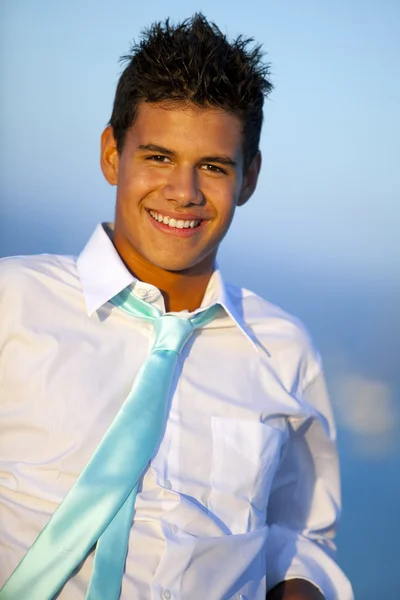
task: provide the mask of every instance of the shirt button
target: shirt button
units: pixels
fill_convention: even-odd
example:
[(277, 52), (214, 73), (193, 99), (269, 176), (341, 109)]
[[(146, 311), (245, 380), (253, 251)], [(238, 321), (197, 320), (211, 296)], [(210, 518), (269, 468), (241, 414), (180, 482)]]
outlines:
[(163, 600), (170, 600), (172, 596), (171, 592), (167, 589), (162, 591), (161, 596)]
[(164, 486), (167, 490), (171, 490), (172, 489), (172, 485), (171, 481), (167, 479), (166, 481), (165, 479)]
[(138, 287), (135, 287), (134, 290), (134, 294), (140, 299), (146, 300), (144, 299), (146, 299), (148, 295), (148, 291), (146, 289)]
[(170, 529), (173, 534), (177, 534), (178, 531), (178, 527), (174, 524), (170, 524)]

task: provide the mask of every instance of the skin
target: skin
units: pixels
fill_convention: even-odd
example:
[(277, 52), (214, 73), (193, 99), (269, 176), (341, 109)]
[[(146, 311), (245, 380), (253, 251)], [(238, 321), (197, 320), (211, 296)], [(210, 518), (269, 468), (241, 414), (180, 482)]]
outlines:
[(300, 579), (293, 579), (282, 583), (281, 583), (268, 593), (266, 600), (324, 600), (324, 597), (316, 587), (308, 581)]
[[(142, 103), (139, 107), (137, 119), (127, 133), (122, 152), (118, 154), (112, 130), (109, 126), (102, 134), (101, 164), (104, 175), (109, 183), (117, 186), (114, 238), (114, 244), (126, 266), (137, 278), (160, 288), (169, 311), (192, 310), (199, 307), (212, 272), (219, 244), (229, 229), (236, 207), (244, 204), (254, 192), (261, 164), (261, 155), (257, 155), (245, 173), (243, 167), (243, 125), (237, 117), (223, 110), (162, 102), (158, 103)], [(190, 237), (181, 237), (170, 231), (165, 232), (156, 229), (148, 210), (185, 220), (201, 219), (201, 224)]]
[[(101, 140), (101, 165), (104, 176), (111, 185), (117, 186), (114, 234), (114, 245), (128, 269), (140, 280), (156, 286), (163, 295), (167, 311), (196, 310), (200, 305), (213, 270), (218, 247), (228, 230), (237, 207), (246, 203), (255, 190), (261, 165), (261, 156), (259, 152), (245, 172), (243, 166), (243, 124), (236, 116), (220, 109), (196, 107), (194, 104), (141, 103), (135, 122), (127, 132), (123, 149), (119, 155), (111, 126), (104, 129)], [(293, 580), (279, 585), (267, 595), (267, 600), (324, 600), (313, 584), (300, 580)], [(201, 226), (192, 231), (190, 236), (182, 236), (167, 228), (156, 228), (149, 210), (181, 220), (201, 219)]]

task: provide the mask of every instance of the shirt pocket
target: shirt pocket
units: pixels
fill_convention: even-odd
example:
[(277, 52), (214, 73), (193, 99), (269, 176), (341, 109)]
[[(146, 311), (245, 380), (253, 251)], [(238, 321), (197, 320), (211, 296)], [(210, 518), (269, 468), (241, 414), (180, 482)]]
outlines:
[(211, 477), (211, 489), (208, 505), (209, 509), (226, 529), (226, 533), (240, 534), (264, 527), (266, 521), (268, 500), (273, 479), (279, 462), (283, 440), (283, 432), (277, 428), (270, 425), (250, 420), (220, 417), (212, 417), (212, 428), (213, 450)]

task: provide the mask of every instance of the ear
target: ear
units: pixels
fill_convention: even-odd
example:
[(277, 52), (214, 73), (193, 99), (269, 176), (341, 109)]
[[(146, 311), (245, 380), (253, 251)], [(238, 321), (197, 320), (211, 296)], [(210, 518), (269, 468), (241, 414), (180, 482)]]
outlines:
[(116, 185), (118, 180), (119, 155), (117, 150), (116, 141), (113, 134), (113, 130), (111, 126), (108, 126), (103, 132), (101, 138), (101, 155), (100, 159), (102, 171), (107, 181), (112, 185)]
[(237, 206), (241, 206), (246, 203), (255, 191), (262, 162), (261, 152), (259, 150), (256, 155), (250, 164), (245, 174), (244, 175), (242, 185), (237, 203)]

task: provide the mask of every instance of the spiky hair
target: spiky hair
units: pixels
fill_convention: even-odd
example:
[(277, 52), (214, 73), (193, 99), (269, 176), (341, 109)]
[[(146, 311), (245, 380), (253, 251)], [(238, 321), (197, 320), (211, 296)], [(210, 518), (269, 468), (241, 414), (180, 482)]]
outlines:
[(253, 43), (253, 38), (238, 37), (230, 42), (216, 25), (197, 12), (193, 17), (173, 26), (169, 20), (155, 23), (143, 32), (139, 41), (133, 44), (129, 55), (123, 56), (121, 60), (128, 63), (119, 80), (110, 121), (117, 144), (118, 151), (122, 152), (126, 131), (134, 124), (140, 102), (158, 102), (167, 100), (173, 102), (190, 102), (202, 107), (217, 107), (237, 115), (243, 123), (244, 143), (244, 168), (248, 166), (258, 150), (263, 117), (264, 99), (274, 87), (269, 79), (269, 64), (264, 62), (261, 47)]

